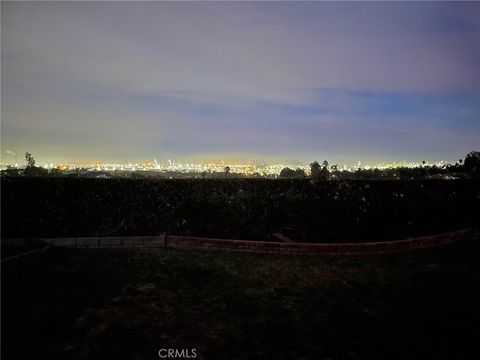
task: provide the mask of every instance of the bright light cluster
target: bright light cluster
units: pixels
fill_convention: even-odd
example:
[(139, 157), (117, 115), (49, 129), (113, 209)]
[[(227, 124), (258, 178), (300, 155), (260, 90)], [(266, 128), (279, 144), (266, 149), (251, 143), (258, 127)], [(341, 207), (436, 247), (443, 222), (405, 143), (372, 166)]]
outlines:
[[(97, 171), (122, 171), (126, 172), (147, 171), (189, 173), (216, 173), (225, 172), (228, 166), (230, 173), (249, 175), (279, 175), (282, 169), (287, 167), (293, 169), (303, 169), (307, 174), (311, 171), (309, 164), (294, 160), (278, 163), (269, 164), (262, 160), (258, 161), (255, 160), (247, 163), (238, 163), (221, 161), (219, 162), (206, 161), (202, 162), (185, 162), (173, 160), (159, 161), (155, 159), (152, 161), (117, 163), (96, 161), (90, 162), (80, 162), (59, 164), (49, 163), (44, 164), (42, 167), (48, 169), (58, 169), (62, 171), (74, 171), (78, 170)], [(448, 162), (442, 161), (436, 163), (408, 162), (404, 161), (400, 162), (382, 163), (371, 165), (363, 165), (360, 161), (354, 165), (336, 165), (331, 164), (330, 169), (334, 166), (340, 171), (348, 171), (352, 172), (361, 169), (369, 170), (372, 169), (378, 169), (382, 170), (402, 167), (405, 168), (414, 168), (435, 165), (439, 167), (446, 166)], [(15, 168), (20, 169), (25, 167), (24, 165), (14, 164), (5, 164), (1, 163), (0, 169)]]

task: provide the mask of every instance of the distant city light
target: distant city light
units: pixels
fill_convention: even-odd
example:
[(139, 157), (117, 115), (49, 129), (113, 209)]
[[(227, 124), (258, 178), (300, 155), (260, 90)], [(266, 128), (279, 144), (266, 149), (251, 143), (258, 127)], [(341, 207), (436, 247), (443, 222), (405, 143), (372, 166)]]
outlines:
[[(224, 161), (212, 161), (186, 162), (169, 159), (165, 161), (159, 161), (155, 159), (151, 161), (118, 163), (95, 161), (90, 161), (67, 163), (45, 163), (44, 168), (51, 170), (56, 169), (63, 171), (74, 171), (78, 170), (93, 171), (108, 171), (131, 172), (139, 171), (160, 172), (197, 173), (224, 173), (227, 165), (232, 173), (251, 176), (256, 174), (268, 176), (278, 176), (283, 168), (303, 169), (308, 175), (310, 171), (310, 165), (297, 160), (291, 160), (281, 163), (268, 163), (262, 160), (255, 160), (245, 163), (240, 163)], [(356, 165), (343, 164), (334, 166), (340, 170), (352, 172), (362, 169), (368, 170), (375, 169), (382, 170), (396, 168), (415, 168), (435, 165), (439, 167), (448, 165), (447, 161), (442, 161), (431, 163), (401, 161), (397, 162), (370, 164), (363, 164), (359, 160)], [(14, 168), (24, 168), (24, 165), (1, 163), (0, 169)]]

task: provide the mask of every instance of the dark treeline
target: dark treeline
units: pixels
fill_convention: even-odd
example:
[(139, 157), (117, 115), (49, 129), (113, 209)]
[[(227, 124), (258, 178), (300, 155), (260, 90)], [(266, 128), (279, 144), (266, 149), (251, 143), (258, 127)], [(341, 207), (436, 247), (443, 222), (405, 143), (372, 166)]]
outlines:
[(267, 240), (271, 238), (271, 234), (280, 231), (298, 241), (311, 242), (348, 242), (385, 240), (444, 232), (467, 227), (479, 227), (480, 193), (480, 180), (472, 179), (448, 180), (388, 180), (380, 181), (362, 180), (314, 181), (310, 179), (185, 179), (181, 180), (155, 179), (88, 179), (82, 178), (2, 177), (2, 237), (32, 237), (154, 235), (163, 232), (186, 235)]
[(298, 169), (283, 168), (280, 174), (280, 178), (300, 179), (309, 177), (313, 180), (317, 181), (328, 180), (373, 180), (388, 179), (392, 180), (397, 179), (407, 180), (420, 179), (441, 179), (464, 178), (473, 178), (480, 177), (480, 152), (472, 151), (465, 158), (465, 160), (461, 159), (456, 163), (439, 167), (435, 165), (429, 167), (423, 161), (423, 166), (411, 168), (407, 167), (401, 167), (385, 169), (358, 169), (354, 171), (342, 171), (338, 170), (338, 165), (329, 166), (328, 160), (323, 161), (322, 166), (316, 161), (310, 164), (310, 174), (308, 177), (304, 170), (297, 168)]
[(309, 178), (317, 181), (330, 180), (403, 180), (440, 179), (463, 179), (478, 178), (480, 175), (466, 171), (464, 165), (451, 165), (446, 167), (429, 166), (413, 168), (402, 167), (387, 169), (358, 169), (354, 171), (346, 171), (330, 170), (324, 171), (320, 177), (315, 177), (298, 168), (293, 169), (287, 168), (283, 169), (279, 175), (254, 173), (255, 174), (230, 173), (226, 175), (222, 172), (208, 172), (200, 173), (192, 172), (162, 171), (99, 171), (82, 169), (70, 171), (61, 171), (56, 169), (48, 170), (37, 166), (33, 171), (26, 171), (23, 169), (8, 169), (1, 172), (1, 177), (42, 177), (91, 178), (118, 178), (149, 179), (153, 178), (166, 179), (248, 179), (256, 178), (262, 179), (305, 179)]
[(191, 178), (208, 179), (240, 178), (299, 179), (309, 178), (315, 181), (336, 180), (387, 180), (442, 179), (467, 179), (480, 177), (480, 152), (472, 151), (464, 159), (460, 159), (457, 163), (440, 167), (435, 165), (431, 166), (425, 164), (421, 166), (412, 168), (408, 167), (402, 167), (383, 169), (358, 169), (354, 171), (339, 170), (337, 165), (331, 165), (325, 160), (321, 165), (316, 161), (310, 164), (310, 172), (308, 176), (304, 169), (296, 168), (283, 168), (278, 177), (272, 174), (260, 173), (249, 174), (233, 173), (227, 165), (224, 172), (194, 172), (158, 171), (96, 171), (84, 169), (79, 169), (67, 171), (62, 171), (58, 169), (45, 169), (36, 165), (33, 156), (27, 152), (25, 156), (27, 166), (23, 169), (8, 169), (1, 172), (1, 177), (17, 177), (21, 176), (34, 177), (58, 177), (117, 178), (140, 178), (187, 179)]
[(267, 240), (276, 232), (282, 232), (295, 240), (304, 242), (357, 241), (376, 241), (436, 233), (466, 227), (478, 227), (480, 207), (480, 152), (471, 152), (462, 162), (441, 168), (432, 166), (378, 170), (339, 171), (334, 164), (312, 162), (309, 177), (300, 169), (283, 169), (279, 179), (238, 178), (226, 168), (224, 173), (202, 174), (194, 180), (191, 174), (171, 173), (160, 175), (156, 172), (137, 173), (77, 172), (67, 175), (59, 171), (51, 172), (36, 166), (33, 156), (26, 154), (27, 167), (22, 170), (2, 171), (2, 237), (112, 236), (117, 235), (153, 235), (163, 232), (188, 235)]

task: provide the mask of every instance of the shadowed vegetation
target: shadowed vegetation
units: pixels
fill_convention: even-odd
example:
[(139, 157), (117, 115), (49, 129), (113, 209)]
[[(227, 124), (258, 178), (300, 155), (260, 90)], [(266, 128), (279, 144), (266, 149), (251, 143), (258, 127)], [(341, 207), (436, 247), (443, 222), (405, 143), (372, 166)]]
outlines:
[(439, 233), (469, 227), (479, 227), (480, 191), (480, 180), (356, 181), (332, 181), (245, 179), (190, 179), (176, 180), (53, 178), (17, 178), (2, 178), (2, 237), (43, 237), (133, 235), (155, 235), (165, 231), (175, 234), (259, 240), (269, 239), (271, 234), (288, 229), (288, 235), (298, 242), (349, 242), (385, 240)]

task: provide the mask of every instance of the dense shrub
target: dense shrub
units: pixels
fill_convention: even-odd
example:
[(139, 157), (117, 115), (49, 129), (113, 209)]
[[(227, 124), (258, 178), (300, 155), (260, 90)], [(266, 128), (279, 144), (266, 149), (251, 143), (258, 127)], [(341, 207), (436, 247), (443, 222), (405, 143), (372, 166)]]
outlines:
[(2, 237), (110, 236), (115, 235), (153, 235), (166, 231), (171, 233), (204, 236), (267, 240), (272, 233), (288, 229), (289, 236), (298, 241), (317, 242), (344, 241), (369, 241), (400, 238), (405, 236), (435, 233), (479, 225), (478, 214), (480, 207), (480, 180), (371, 181), (336, 181), (312, 182), (308, 180), (224, 179), (185, 179), (181, 180), (131, 179), (39, 178), (15, 178), (2, 178)]

